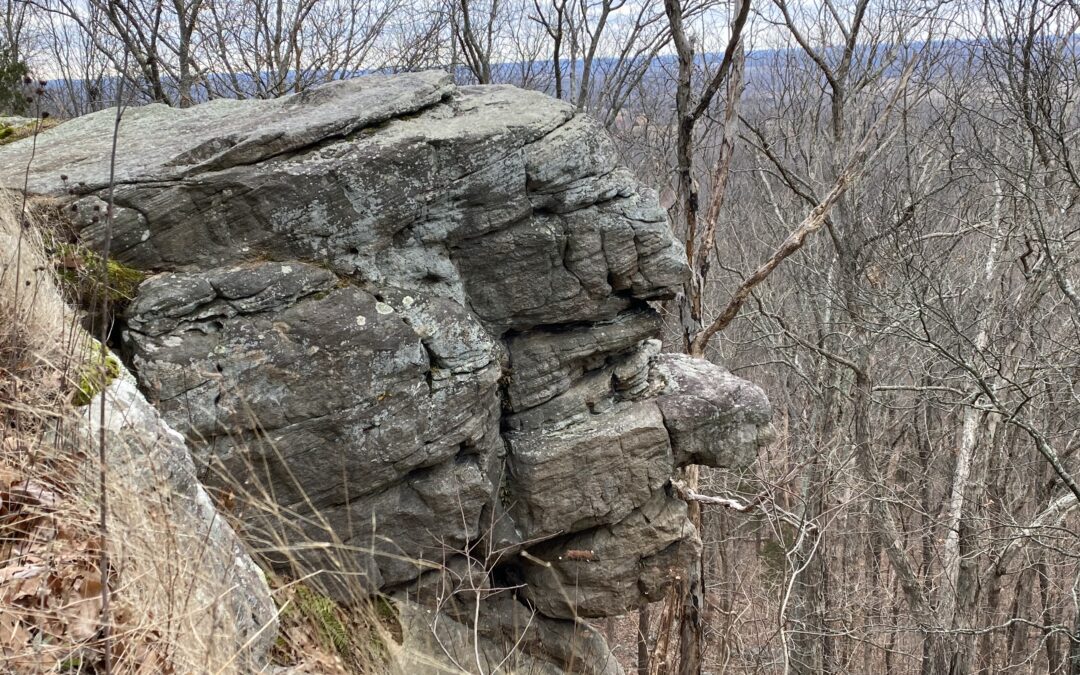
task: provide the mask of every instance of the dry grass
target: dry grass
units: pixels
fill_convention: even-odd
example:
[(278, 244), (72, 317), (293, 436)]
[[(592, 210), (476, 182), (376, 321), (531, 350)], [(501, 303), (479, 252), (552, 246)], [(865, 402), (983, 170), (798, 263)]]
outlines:
[(62, 120), (54, 118), (46, 118), (48, 119), (34, 120), (25, 124), (7, 124), (0, 121), (0, 145), (14, 142), (52, 128), (62, 123)]
[[(40, 231), (20, 195), (0, 194), (0, 316), (6, 317), (0, 330), (0, 669), (21, 672), (94, 672), (100, 667), (107, 644), (101, 638), (101, 536), (98, 530), (97, 457), (85, 421), (86, 409), (72, 406), (80, 385), (104, 383), (104, 372), (95, 373), (95, 344), (79, 326), (75, 312), (65, 303), (40, 239)], [(184, 643), (177, 630), (161, 619), (168, 608), (178, 606), (171, 596), (199, 586), (176, 573), (172, 579), (152, 573), (165, 555), (176, 553), (179, 540), (160, 530), (162, 505), (144, 501), (131, 483), (132, 474), (118, 473), (108, 487), (114, 502), (110, 514), (118, 537), (107, 542), (114, 561), (109, 577), (113, 606), (110, 614), (115, 638), (108, 643), (116, 672), (168, 672), (214, 652)]]
[(0, 367), (4, 368), (5, 381), (15, 380), (36, 393), (44, 393), (43, 379), (63, 371), (73, 353), (84, 345), (76, 344), (76, 335), (67, 328), (73, 324), (73, 313), (64, 302), (43, 251), (40, 228), (19, 194), (0, 191), (0, 313), (6, 319), (0, 327)]
[[(51, 223), (35, 222), (35, 211), (47, 218), (56, 212), (47, 204), (25, 203), (20, 195), (0, 192), (0, 636), (0, 672), (37, 673), (102, 673), (106, 648), (110, 651), (113, 673), (251, 673), (257, 668), (242, 647), (272, 643), (274, 632), (255, 632), (238, 617), (236, 591), (219, 571), (232, 565), (232, 551), (214, 550), (203, 523), (185, 513), (167, 475), (167, 442), (133, 433), (140, 427), (122, 420), (108, 424), (108, 534), (104, 541), (99, 530), (98, 391), (122, 371), (112, 356), (103, 359), (99, 344), (80, 327), (80, 314), (67, 303), (56, 273), (57, 263), (47, 256), (41, 234)], [(382, 672), (386, 641), (392, 639), (384, 606), (365, 599), (346, 611), (304, 583), (273, 579), (280, 629), (270, 655), (292, 673)], [(103, 639), (100, 558), (103, 543), (111, 561), (109, 573), (111, 639)], [(96, 404), (78, 406), (93, 397)]]

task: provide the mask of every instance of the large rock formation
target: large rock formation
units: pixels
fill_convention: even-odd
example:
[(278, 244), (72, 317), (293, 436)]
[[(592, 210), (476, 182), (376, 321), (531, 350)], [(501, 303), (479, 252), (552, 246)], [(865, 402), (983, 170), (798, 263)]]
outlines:
[[(711, 364), (659, 353), (659, 316), (650, 301), (672, 297), (686, 277), (685, 255), (654, 195), (618, 165), (609, 138), (591, 119), (548, 97), (510, 87), (454, 87), (446, 74), (430, 72), (347, 81), (276, 101), (216, 101), (186, 110), (149, 106), (127, 110), (120, 128), (110, 251), (121, 262), (155, 272), (128, 310), (123, 346), (142, 388), (195, 448), (205, 481), (239, 494), (237, 513), (273, 565), (326, 570), (321, 583), (342, 596), (358, 588), (397, 591), (438, 607), (447, 620), (467, 627), (473, 615), (452, 608), (482, 594), (494, 608), (476, 634), (499, 635), (558, 667), (618, 673), (612, 661), (597, 657), (596, 640), (574, 618), (619, 614), (657, 597), (701, 545), (681, 503), (666, 487), (673, 468), (691, 463), (731, 466), (748, 463), (769, 432), (769, 406), (761, 390)], [(38, 139), (29, 189), (66, 199), (84, 244), (105, 246), (112, 112), (72, 120)], [(0, 181), (21, 188), (29, 149), (25, 142), (0, 151)], [(527, 606), (538, 612), (529, 638), (517, 641), (525, 626), (509, 618)]]

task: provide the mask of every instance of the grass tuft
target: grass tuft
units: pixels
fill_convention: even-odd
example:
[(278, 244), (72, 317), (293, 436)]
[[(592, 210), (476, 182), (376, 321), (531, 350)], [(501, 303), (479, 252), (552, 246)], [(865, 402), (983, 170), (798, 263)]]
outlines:
[(347, 675), (385, 670), (389, 657), (387, 643), (401, 633), (396, 614), (389, 602), (381, 598), (361, 599), (345, 606), (301, 581), (287, 582), (276, 578), (276, 596), (280, 609), (280, 634), (273, 652), (273, 659), (276, 664), (288, 667), (303, 665), (314, 672)]
[(88, 406), (96, 396), (119, 376), (121, 371), (120, 362), (116, 357), (101, 346), (100, 342), (91, 338), (90, 346), (87, 350), (87, 361), (79, 367), (76, 378), (76, 386), (73, 399), (74, 406)]
[(125, 265), (112, 259), (107, 260), (93, 251), (74, 242), (55, 245), (54, 260), (57, 277), (66, 295), (79, 306), (90, 311), (99, 303), (103, 295), (107, 295), (110, 305), (116, 313), (121, 313), (136, 295), (138, 287), (147, 276), (145, 272)]

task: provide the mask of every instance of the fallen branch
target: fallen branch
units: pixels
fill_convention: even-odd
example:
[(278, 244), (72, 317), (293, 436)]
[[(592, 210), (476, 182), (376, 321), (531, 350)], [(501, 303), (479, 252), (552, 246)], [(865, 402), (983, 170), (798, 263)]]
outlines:
[(800, 530), (811, 532), (817, 530), (817, 525), (811, 521), (806, 521), (766, 500), (767, 495), (763, 493), (756, 496), (747, 503), (734, 498), (719, 497), (701, 494), (689, 488), (681, 481), (672, 478), (670, 483), (677, 496), (685, 501), (720, 506), (743, 513), (759, 510), (763, 513), (778, 520), (785, 522)]

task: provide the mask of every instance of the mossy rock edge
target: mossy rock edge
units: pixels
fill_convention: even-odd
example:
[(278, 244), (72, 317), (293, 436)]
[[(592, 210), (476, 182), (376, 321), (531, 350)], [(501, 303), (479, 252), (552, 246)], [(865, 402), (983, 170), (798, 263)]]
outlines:
[(146, 272), (130, 267), (112, 259), (105, 259), (94, 251), (76, 244), (61, 244), (56, 247), (54, 255), (56, 259), (57, 274), (66, 292), (74, 298), (80, 305), (92, 312), (105, 294), (118, 311), (132, 301), (136, 294), (138, 287), (147, 276)]
[(121, 366), (119, 360), (108, 349), (103, 347), (99, 341), (91, 338), (88, 350), (88, 358), (76, 374), (76, 390), (72, 401), (74, 405), (79, 406), (89, 405), (97, 394), (110, 385), (121, 374)]

